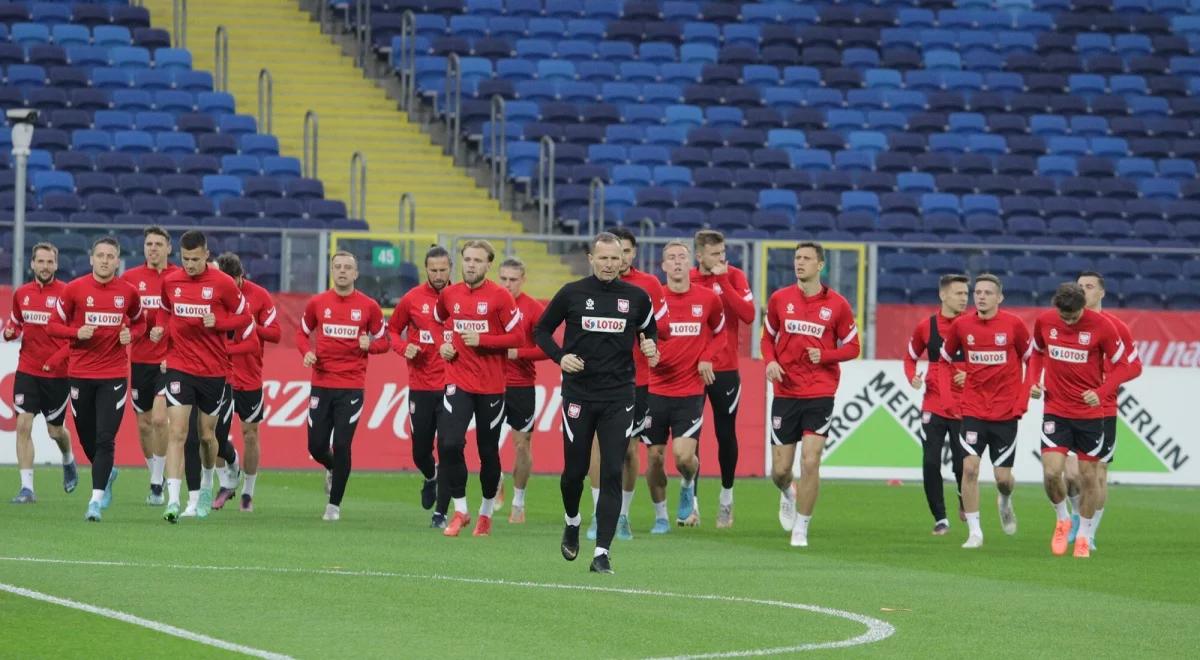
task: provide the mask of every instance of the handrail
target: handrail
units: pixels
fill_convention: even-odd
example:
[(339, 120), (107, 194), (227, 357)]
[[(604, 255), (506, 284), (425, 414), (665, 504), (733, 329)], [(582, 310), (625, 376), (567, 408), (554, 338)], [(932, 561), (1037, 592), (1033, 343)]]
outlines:
[(259, 130), (268, 134), (273, 134), (273, 77), (268, 68), (264, 67), (260, 71), (258, 79), (258, 122)]
[(172, 24), (173, 32), (173, 47), (183, 49), (187, 48), (187, 21), (188, 15), (187, 0), (173, 0)]
[(415, 79), (416, 37), (415, 14), (410, 10), (406, 10), (402, 16), (399, 55), (394, 48), (392, 55), (394, 64), (399, 71), (401, 86), (401, 107), (406, 112), (411, 112), (415, 106), (415, 96), (416, 84)]
[(491, 133), (489, 137), (489, 152), (491, 156), (492, 190), (491, 190), (492, 198), (502, 200), (506, 191), (507, 162), (506, 151), (506, 132), (505, 101), (503, 97), (497, 94), (493, 96), (491, 100), (490, 119)]
[(605, 215), (605, 194), (606, 186), (603, 180), (598, 177), (594, 177), (589, 184), (588, 215), (588, 223), (589, 235), (593, 237), (599, 232), (604, 231)]
[(656, 235), (657, 226), (651, 218), (647, 217), (644, 217), (639, 220), (638, 224), (640, 232), (643, 236), (647, 235), (651, 237), (657, 236)]
[(214, 90), (220, 92), (228, 92), (229, 45), (228, 40), (228, 29), (223, 25), (219, 25), (216, 29), (214, 37)]
[(367, 182), (367, 163), (365, 155), (357, 150), (352, 156), (350, 164), (350, 217), (354, 219), (365, 219), (366, 188)]
[(446, 148), (453, 161), (457, 163), (459, 155), (461, 128), (462, 91), (462, 75), (461, 60), (457, 53), (450, 53), (447, 59), (447, 64), (445, 80), (445, 104), (444, 108), (446, 128), (449, 133)]
[(311, 178), (318, 178), (318, 153), (319, 131), (318, 113), (311, 109), (305, 113), (303, 128), (303, 151), (302, 172), (304, 177)]
[(408, 233), (415, 233), (415, 198), (411, 193), (405, 192), (400, 196), (399, 205), (399, 218), (398, 227), (401, 232), (405, 232), (405, 225), (407, 219), (407, 229)]
[(539, 155), (536, 186), (538, 198), (538, 225), (540, 233), (550, 233), (555, 219), (555, 188), (556, 166), (556, 144), (550, 136), (543, 136), (539, 142)]
[(356, 63), (366, 75), (365, 67), (369, 59), (368, 55), (371, 46), (370, 23), (370, 0), (356, 0), (355, 23)]

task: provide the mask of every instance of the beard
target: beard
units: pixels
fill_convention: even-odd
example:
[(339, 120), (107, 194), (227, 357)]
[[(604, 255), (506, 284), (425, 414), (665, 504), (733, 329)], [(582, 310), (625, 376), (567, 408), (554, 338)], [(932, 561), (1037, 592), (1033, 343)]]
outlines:
[(474, 286), (482, 282), (485, 277), (485, 273), (480, 273), (474, 276), (463, 273), (463, 281), (469, 285)]

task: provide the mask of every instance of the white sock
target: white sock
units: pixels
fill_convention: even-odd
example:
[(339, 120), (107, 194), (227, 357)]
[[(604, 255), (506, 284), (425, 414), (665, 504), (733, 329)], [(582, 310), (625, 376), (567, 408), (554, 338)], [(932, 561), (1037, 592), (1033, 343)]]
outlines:
[(654, 507), (656, 520), (665, 520), (668, 518), (667, 509), (667, 502), (665, 501), (653, 503)]
[(966, 516), (970, 536), (977, 536), (981, 538), (983, 536), (980, 524), (980, 515), (978, 511), (973, 513), (967, 511)]
[(594, 551), (594, 558), (603, 555), (607, 555), (608, 551), (606, 548), (596, 547)]
[(168, 478), (166, 482), (168, 493), (168, 500), (170, 504), (179, 504), (180, 500), (181, 480)]
[(152, 455), (148, 457), (145, 457), (145, 461), (147, 466), (148, 471), (153, 472), (155, 460), (155, 456)]
[(244, 479), (242, 493), (243, 495), (247, 495), (253, 497), (255, 484), (257, 476), (257, 474), (246, 474)]
[(1078, 495), (1069, 495), (1068, 498), (1070, 502), (1070, 509), (1072, 513), (1078, 514), (1080, 510), (1081, 495), (1077, 494)]
[(1011, 493), (1009, 494), (999, 493), (999, 501), (1000, 507), (1006, 509), (1011, 506)]
[(797, 514), (795, 525), (796, 525), (796, 528), (800, 530), (806, 535), (808, 530), (809, 524), (811, 520), (811, 515), (807, 516), (799, 514)]
[(1100, 525), (1104, 510), (1103, 508), (1098, 508), (1095, 512), (1093, 518), (1093, 525), (1090, 537), (1094, 539), (1095, 533)]
[(224, 489), (231, 488), (237, 484), (231, 484), (231, 480), (229, 476), (227, 468), (219, 468), (215, 470), (221, 488)]
[(483, 498), (481, 502), (479, 513), (480, 516), (486, 516), (491, 517), (494, 511), (494, 498)]
[(781, 492), (789, 501), (794, 502), (795, 500), (795, 493), (792, 488), (790, 482), (785, 488), (781, 489)]
[(732, 506), (733, 502), (733, 488), (726, 488), (722, 487), (719, 496), (719, 504), (722, 506)]
[(210, 490), (213, 484), (214, 468), (202, 468), (201, 479), (201, 490)]
[(600, 492), (600, 488), (591, 488), (591, 492), (592, 496), (594, 511), (598, 508), (598, 501)]
[(64, 465), (70, 464), (75, 462), (72, 449), (68, 448), (62, 455), (62, 461)]
[(468, 511), (467, 506), (467, 501), (465, 497), (461, 498), (452, 498), (453, 503), (454, 507), (456, 513), (461, 513), (466, 515)]
[(22, 489), (27, 489), (31, 491), (33, 490), (34, 484), (33, 478), (34, 470), (32, 469), (23, 469), (19, 470), (21, 486)]
[(100, 503), (105, 492), (103, 489), (93, 489), (90, 502)]
[(695, 483), (695, 478), (694, 476), (691, 478), (681, 478), (682, 486), (684, 488), (692, 488)]
[(1069, 520), (1070, 516), (1067, 506), (1066, 499), (1057, 503), (1052, 503), (1055, 510), (1058, 521), (1062, 521)]
[(577, 515), (573, 518), (564, 514), (564, 518), (567, 525), (571, 526), (580, 527), (582, 519), (581, 515)]
[(198, 505), (200, 491), (188, 491), (188, 501), (185, 509), (195, 509)]
[(150, 484), (161, 486), (163, 483), (165, 467), (165, 456), (154, 455), (149, 461), (150, 467)]
[(1080, 522), (1080, 527), (1078, 533), (1077, 538), (1090, 538), (1094, 532), (1094, 518), (1087, 518), (1081, 517)]
[(525, 489), (521, 488), (514, 488), (514, 493), (513, 497), (512, 506), (517, 507), (524, 507), (525, 503)]
[(627, 516), (629, 513), (632, 500), (634, 496), (634, 490), (626, 491), (622, 490), (622, 500), (620, 514)]

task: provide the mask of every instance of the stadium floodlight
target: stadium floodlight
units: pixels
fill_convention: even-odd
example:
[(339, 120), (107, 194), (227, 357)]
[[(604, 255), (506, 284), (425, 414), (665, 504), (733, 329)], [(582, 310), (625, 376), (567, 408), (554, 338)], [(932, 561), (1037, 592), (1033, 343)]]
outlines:
[(27, 170), (35, 124), (39, 117), (38, 110), (22, 108), (6, 110), (6, 116), (13, 125), (11, 135), (15, 172), (14, 227), (12, 277), (14, 290), (24, 282), (24, 258)]

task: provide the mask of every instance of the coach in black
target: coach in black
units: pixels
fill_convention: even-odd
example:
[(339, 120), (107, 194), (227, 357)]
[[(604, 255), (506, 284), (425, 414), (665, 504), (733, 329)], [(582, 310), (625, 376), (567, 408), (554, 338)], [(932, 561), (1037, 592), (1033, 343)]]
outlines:
[[(594, 275), (564, 285), (550, 302), (533, 332), (537, 345), (563, 369), (562, 406), (565, 463), (560, 485), (567, 519), (560, 552), (569, 562), (578, 556), (580, 523), (579, 504), (589, 467), (593, 437), (599, 442), (601, 460), (597, 542), (591, 572), (612, 573), (608, 552), (615, 533), (621, 498), (621, 469), (632, 428), (635, 391), (633, 352), (637, 346), (654, 366), (657, 362), (655, 304), (641, 288), (619, 280), (622, 245), (615, 235), (603, 231), (593, 239), (589, 259)], [(560, 347), (552, 335), (560, 324), (565, 324), (564, 344)]]

